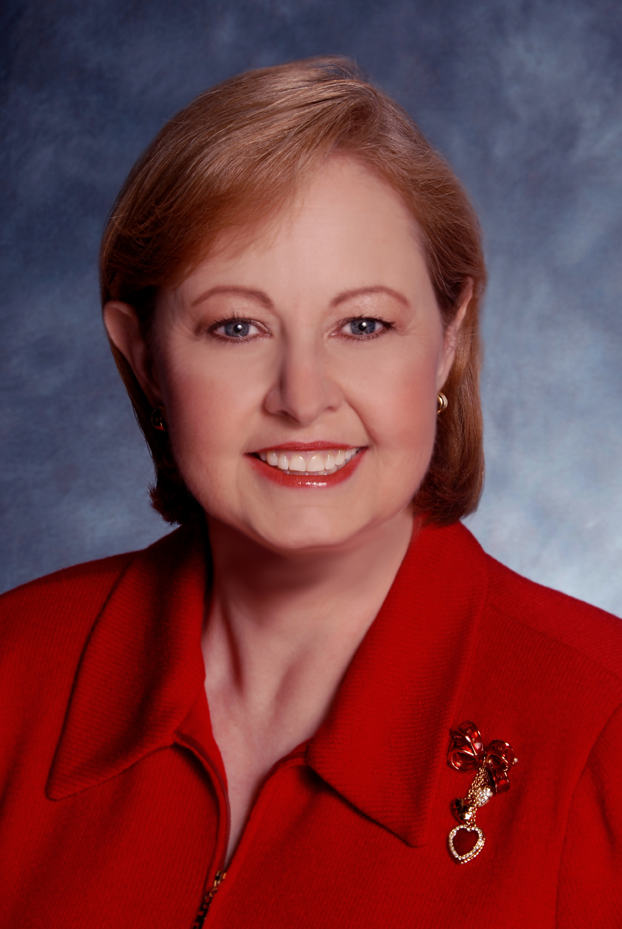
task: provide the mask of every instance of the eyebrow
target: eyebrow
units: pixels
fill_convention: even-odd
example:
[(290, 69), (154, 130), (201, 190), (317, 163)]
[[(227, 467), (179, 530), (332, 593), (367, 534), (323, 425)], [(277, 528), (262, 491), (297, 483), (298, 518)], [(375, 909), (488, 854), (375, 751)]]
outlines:
[(215, 287), (201, 294), (191, 302), (191, 306), (195, 306), (217, 294), (236, 294), (245, 296), (255, 300), (268, 308), (273, 308), (274, 304), (265, 292), (255, 289), (237, 286), (228, 286), (224, 285)]
[(409, 302), (405, 296), (399, 292), (385, 286), (379, 285), (375, 286), (367, 287), (346, 291), (335, 297), (331, 302), (331, 307), (336, 307), (345, 302), (356, 297), (383, 293), (397, 300), (405, 306), (409, 306)]
[[(221, 294), (238, 294), (255, 300), (270, 309), (274, 308), (273, 302), (265, 292), (256, 289), (237, 286), (222, 285), (210, 289), (197, 297), (191, 302), (193, 307), (207, 300), (213, 296)], [(377, 285), (344, 291), (336, 296), (331, 302), (330, 307), (334, 308), (348, 301), (357, 297), (383, 293), (397, 300), (405, 306), (410, 305), (404, 294), (382, 285)]]

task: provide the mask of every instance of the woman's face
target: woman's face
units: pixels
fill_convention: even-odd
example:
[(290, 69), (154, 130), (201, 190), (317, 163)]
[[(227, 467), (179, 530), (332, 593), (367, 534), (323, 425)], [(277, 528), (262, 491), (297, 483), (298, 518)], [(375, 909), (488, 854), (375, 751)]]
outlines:
[[(387, 522), (401, 518), (426, 473), (434, 444), (437, 398), (453, 360), (454, 329), (445, 333), (412, 218), (395, 192), (352, 159), (340, 156), (328, 160), (282, 213), (244, 239), (228, 238), (176, 288), (161, 293), (154, 324), (154, 356), (150, 360), (134, 326), (133, 347), (117, 335), (124, 307), (106, 311), (111, 336), (131, 362), (152, 404), (163, 406), (176, 461), (190, 491), (208, 514), (275, 550), (300, 551), (343, 545)], [(131, 329), (126, 307), (126, 330)]]

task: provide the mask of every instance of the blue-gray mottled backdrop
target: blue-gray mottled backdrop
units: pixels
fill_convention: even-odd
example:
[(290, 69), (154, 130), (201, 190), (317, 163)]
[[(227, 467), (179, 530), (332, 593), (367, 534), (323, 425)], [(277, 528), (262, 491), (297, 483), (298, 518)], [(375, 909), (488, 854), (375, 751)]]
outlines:
[(147, 544), (167, 529), (148, 506), (149, 461), (107, 349), (99, 316), (96, 269), (98, 242), (111, 201), (133, 161), (164, 121), (205, 87), (240, 70), (322, 53), (343, 53), (355, 58), (372, 78), (407, 108), (434, 144), (446, 154), (472, 194), (483, 221), (491, 279), (485, 314), (486, 363), (483, 389), (486, 420), (487, 486), (479, 512), (468, 523), (489, 551), (524, 574), (622, 614), (622, 377), (620, 361), (622, 342), (622, 2), (614, 0), (274, 0), (3, 0), (0, 24), (4, 210), (2, 226), (0, 480), (2, 589), (71, 563)]

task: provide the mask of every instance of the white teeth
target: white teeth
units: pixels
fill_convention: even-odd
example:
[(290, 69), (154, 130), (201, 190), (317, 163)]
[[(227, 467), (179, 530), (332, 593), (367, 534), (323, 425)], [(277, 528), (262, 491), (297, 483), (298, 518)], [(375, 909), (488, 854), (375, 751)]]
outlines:
[(317, 472), (325, 470), (329, 470), (332, 465), (328, 465), (328, 458), (333, 456), (326, 455), (326, 461), (324, 455), (320, 454), (312, 454), (307, 460), (305, 470), (311, 472)]
[(273, 450), (259, 452), (258, 457), (271, 466), (290, 473), (303, 474), (331, 474), (338, 470), (351, 460), (361, 450), (357, 448), (341, 449), (335, 448), (324, 451), (309, 452), (311, 453), (295, 452), (286, 453)]
[(305, 458), (299, 454), (293, 454), (289, 461), (289, 470), (299, 472), (303, 472), (307, 470), (307, 466)]

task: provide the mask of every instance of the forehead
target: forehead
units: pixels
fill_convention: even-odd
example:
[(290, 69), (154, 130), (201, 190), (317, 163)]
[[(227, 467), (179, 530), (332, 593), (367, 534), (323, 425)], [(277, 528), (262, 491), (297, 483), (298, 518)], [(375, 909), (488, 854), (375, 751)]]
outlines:
[(188, 276), (177, 290), (191, 300), (208, 281), (214, 286), (231, 283), (249, 287), (268, 284), (277, 290), (323, 292), (329, 299), (336, 288), (342, 290), (381, 285), (411, 288), (423, 277), (428, 278), (421, 246), (421, 236), (415, 220), (401, 197), (391, 186), (353, 158), (338, 155), (325, 160), (299, 187), (288, 203), (263, 221), (222, 233), (204, 259)]

